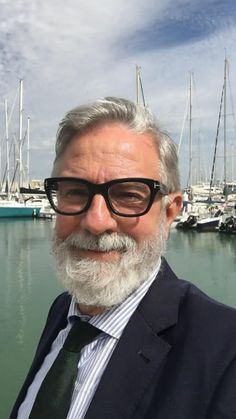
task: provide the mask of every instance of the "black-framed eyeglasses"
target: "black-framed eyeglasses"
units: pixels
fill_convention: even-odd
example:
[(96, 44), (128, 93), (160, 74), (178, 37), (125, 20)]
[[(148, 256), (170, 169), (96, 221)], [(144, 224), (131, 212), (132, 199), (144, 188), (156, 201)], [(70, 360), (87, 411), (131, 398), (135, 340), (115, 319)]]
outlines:
[(54, 177), (45, 179), (44, 184), (46, 194), (53, 209), (58, 213), (64, 215), (78, 215), (88, 210), (91, 204), (93, 198), (96, 194), (100, 194), (104, 197), (106, 204), (110, 211), (119, 216), (128, 217), (134, 217), (141, 216), (147, 213), (150, 209), (158, 192), (162, 195), (168, 195), (167, 187), (157, 180), (142, 178), (127, 178), (117, 179), (104, 183), (96, 184), (83, 179), (72, 177)]

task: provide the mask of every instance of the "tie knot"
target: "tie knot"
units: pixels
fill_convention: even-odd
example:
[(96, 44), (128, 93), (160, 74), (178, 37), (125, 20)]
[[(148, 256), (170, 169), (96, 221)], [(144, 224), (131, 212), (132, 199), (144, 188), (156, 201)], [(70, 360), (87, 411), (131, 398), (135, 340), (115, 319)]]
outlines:
[(64, 343), (63, 347), (66, 351), (73, 352), (80, 352), (83, 347), (88, 344), (92, 342), (101, 332), (101, 330), (100, 330), (91, 324), (87, 322), (83, 321), (78, 317), (77, 316), (75, 322), (70, 330), (66, 339)]

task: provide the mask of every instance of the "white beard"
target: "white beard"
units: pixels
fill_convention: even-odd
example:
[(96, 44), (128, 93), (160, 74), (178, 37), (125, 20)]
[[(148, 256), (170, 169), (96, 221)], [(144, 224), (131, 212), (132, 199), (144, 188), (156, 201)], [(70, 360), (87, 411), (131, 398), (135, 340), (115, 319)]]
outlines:
[[(153, 239), (149, 240), (138, 246), (135, 240), (129, 236), (118, 233), (105, 233), (98, 236), (95, 236), (88, 232), (74, 233), (64, 240), (59, 239), (54, 232), (53, 246), (52, 247), (56, 262), (57, 274), (61, 282), (78, 303), (89, 306), (100, 307), (107, 309), (119, 304), (132, 294), (148, 278), (155, 268), (161, 255), (164, 253), (166, 245), (166, 230), (164, 216), (160, 217), (158, 232)], [(120, 252), (120, 259), (113, 262), (99, 261), (88, 258), (81, 258), (73, 256), (76, 248), (81, 249), (92, 250), (109, 251), (116, 250)]]

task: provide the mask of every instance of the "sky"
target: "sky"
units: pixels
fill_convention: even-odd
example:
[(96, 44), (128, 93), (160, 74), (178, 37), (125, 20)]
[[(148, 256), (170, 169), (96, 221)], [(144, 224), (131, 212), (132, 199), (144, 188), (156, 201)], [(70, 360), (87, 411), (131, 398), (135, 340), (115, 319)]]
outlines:
[[(141, 76), (146, 103), (157, 116), (161, 126), (179, 144), (182, 128), (183, 132), (179, 156), (182, 184), (186, 185), (188, 174), (189, 134), (189, 113), (186, 108), (189, 91), (190, 72), (193, 78), (192, 102), (193, 180), (204, 179), (210, 176), (224, 74), (224, 60), (226, 55), (228, 60), (227, 117), (227, 175), (229, 180), (236, 177), (236, 135), (234, 112), (234, 103), (236, 97), (236, 0), (117, 0), (49, 0), (0, 0), (0, 140), (2, 144), (2, 158), (1, 171), (3, 172), (6, 159), (4, 148), (5, 127), (4, 122), (4, 100), (8, 100), (9, 116), (12, 112), (9, 130), (11, 135), (17, 138), (18, 102), (17, 93), (20, 79), (24, 79), (24, 131), (28, 115), (30, 119), (30, 174), (32, 179), (49, 177), (54, 156), (55, 137), (58, 124), (67, 111), (77, 105), (105, 96), (118, 96), (136, 100), (135, 65), (141, 66)], [(217, 164), (217, 178), (223, 178), (223, 126), (220, 130)]]

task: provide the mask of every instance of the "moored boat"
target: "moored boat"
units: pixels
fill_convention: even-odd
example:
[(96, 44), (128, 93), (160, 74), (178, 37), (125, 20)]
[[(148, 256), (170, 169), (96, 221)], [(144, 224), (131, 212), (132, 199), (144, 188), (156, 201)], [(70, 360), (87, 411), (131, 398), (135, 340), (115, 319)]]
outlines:
[(186, 230), (195, 229), (197, 225), (198, 216), (193, 214), (189, 214), (187, 218), (181, 220), (176, 224), (176, 228), (179, 229)]
[(30, 218), (34, 218), (38, 217), (41, 208), (36, 206), (32, 206), (19, 203), (8, 202), (4, 203), (0, 202), (0, 218), (23, 218), (27, 217)]
[(220, 233), (231, 234), (236, 234), (236, 216), (229, 216), (231, 217), (227, 217), (225, 221), (220, 223), (219, 230)]
[(220, 208), (217, 212), (210, 217), (208, 217), (198, 220), (197, 223), (196, 227), (197, 231), (202, 232), (207, 232), (216, 231), (220, 224), (222, 220), (223, 211), (221, 211)]

